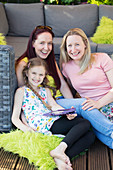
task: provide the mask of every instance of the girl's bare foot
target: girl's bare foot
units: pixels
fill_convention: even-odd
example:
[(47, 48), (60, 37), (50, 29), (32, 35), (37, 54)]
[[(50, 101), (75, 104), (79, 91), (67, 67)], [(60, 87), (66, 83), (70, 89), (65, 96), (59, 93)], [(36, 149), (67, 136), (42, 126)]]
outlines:
[(62, 152), (57, 152), (55, 148), (54, 150), (50, 151), (50, 155), (54, 158), (56, 158), (62, 160), (62, 161), (70, 166), (72, 165), (68, 156), (63, 152), (61, 153)]
[(73, 170), (72, 167), (71, 167), (63, 161), (57, 158), (54, 158), (54, 160), (58, 169), (59, 170)]
[(54, 158), (57, 158), (61, 160), (65, 163), (70, 166), (72, 166), (72, 165), (68, 156), (64, 153), (64, 149), (63, 148), (58, 146), (58, 148), (57, 146), (54, 150), (50, 151), (50, 155)]

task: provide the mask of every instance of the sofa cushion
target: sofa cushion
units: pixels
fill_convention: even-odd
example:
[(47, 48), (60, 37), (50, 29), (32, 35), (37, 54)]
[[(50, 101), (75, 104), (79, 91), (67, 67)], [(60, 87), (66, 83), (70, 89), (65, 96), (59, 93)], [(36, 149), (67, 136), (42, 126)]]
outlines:
[(19, 57), (24, 53), (27, 47), (29, 37), (20, 37), (6, 36), (6, 40), (8, 45), (13, 46), (15, 54), (15, 58), (17, 59)]
[(93, 53), (97, 52), (97, 44), (89, 40), (91, 49), (91, 53)]
[(62, 38), (60, 37), (55, 37), (53, 41), (54, 45), (54, 53), (60, 55), (60, 47), (62, 40)]
[[(98, 44), (97, 47), (97, 52), (105, 52), (106, 53), (111, 57), (112, 54), (113, 56), (113, 44)], [(112, 57), (112, 59), (113, 59), (113, 58)]]
[(8, 32), (9, 28), (6, 16), (4, 6), (1, 2), (0, 5), (0, 33), (3, 33), (5, 36)]
[(103, 16), (105, 16), (112, 19), (113, 21), (113, 6), (111, 5), (100, 5), (99, 8), (99, 22)]
[(44, 25), (43, 7), (43, 4), (41, 3), (25, 4), (20, 4), (6, 3), (5, 6), (7, 16), (9, 24), (9, 35), (22, 36), (29, 36), (34, 28), (38, 25)]
[(95, 30), (98, 23), (98, 6), (93, 4), (87, 4), (83, 5), (67, 5), (69, 6), (61, 5), (46, 5), (44, 6), (45, 12), (45, 24), (51, 26), (53, 29), (53, 31), (57, 37), (61, 37), (71, 28), (73, 28), (78, 27), (83, 29), (87, 35), (88, 37), (92, 36)]
[(96, 43), (101, 44), (113, 44), (113, 20), (112, 20), (107, 17), (103, 16), (100, 22), (100, 25), (98, 26), (96, 31), (94, 35), (93, 36), (92, 38), (91, 36), (91, 40)]

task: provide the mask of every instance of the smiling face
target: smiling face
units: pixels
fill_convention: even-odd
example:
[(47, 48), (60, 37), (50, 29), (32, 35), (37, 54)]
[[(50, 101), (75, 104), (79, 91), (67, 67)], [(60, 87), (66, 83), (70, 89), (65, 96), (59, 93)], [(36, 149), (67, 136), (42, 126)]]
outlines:
[(48, 32), (42, 32), (44, 33), (40, 33), (37, 37), (37, 39), (33, 42), (33, 46), (35, 49), (35, 51), (37, 55), (38, 56), (43, 59), (46, 59), (52, 50), (52, 44), (53, 40), (52, 35)]
[(86, 47), (81, 37), (82, 36), (76, 35), (71, 35), (67, 37), (66, 44), (67, 52), (70, 58), (74, 60), (76, 64), (80, 65), (79, 64), (79, 63), (81, 60), (85, 52), (85, 49)]
[(33, 66), (35, 67), (31, 67), (28, 71), (27, 75), (28, 79), (28, 82), (35, 90), (39, 84), (40, 85), (43, 81), (45, 77), (46, 71), (45, 72), (45, 67), (43, 66)]

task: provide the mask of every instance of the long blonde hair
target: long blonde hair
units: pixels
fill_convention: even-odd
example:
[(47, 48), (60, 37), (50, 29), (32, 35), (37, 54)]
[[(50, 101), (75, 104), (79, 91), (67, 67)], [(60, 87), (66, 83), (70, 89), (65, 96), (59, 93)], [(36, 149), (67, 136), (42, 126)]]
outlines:
[(80, 62), (80, 71), (79, 73), (81, 74), (85, 72), (88, 68), (90, 65), (91, 67), (91, 53), (89, 41), (86, 35), (83, 30), (82, 30), (79, 28), (73, 28), (69, 30), (64, 36), (62, 40), (62, 42), (60, 48), (60, 67), (62, 70), (62, 64), (65, 63), (70, 62), (68, 61), (72, 60), (67, 53), (66, 44), (67, 37), (73, 35), (77, 35), (81, 37), (85, 45), (86, 46), (84, 55), (83, 56), (81, 61)]
[[(29, 85), (27, 74), (29, 69), (35, 66), (43, 66), (45, 69), (47, 74), (47, 66), (44, 60), (38, 57), (36, 58), (30, 59), (26, 66), (24, 68), (22, 74), (23, 72), (23, 76), (25, 83), (25, 85), (33, 91), (36, 96), (38, 96), (38, 97), (47, 108), (51, 110), (51, 106), (46, 103), (36, 90), (34, 90), (30, 84)], [(52, 89), (53, 88), (47, 85), (48, 80), (46, 76), (45, 77), (42, 83), (43, 88), (44, 87), (50, 88), (53, 90), (55, 89)]]

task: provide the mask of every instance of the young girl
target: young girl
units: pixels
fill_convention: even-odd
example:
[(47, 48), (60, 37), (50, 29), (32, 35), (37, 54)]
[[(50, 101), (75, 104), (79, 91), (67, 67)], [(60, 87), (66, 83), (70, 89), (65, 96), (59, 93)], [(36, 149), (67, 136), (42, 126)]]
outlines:
[[(12, 117), (12, 121), (15, 126), (25, 132), (26, 131), (34, 131), (45, 134), (49, 135), (54, 134), (58, 134), (65, 135), (65, 136), (61, 143), (54, 150), (50, 151), (50, 155), (53, 157), (56, 164), (59, 170), (66, 170), (64, 169), (72, 170), (70, 159), (71, 159), (78, 154), (83, 151), (91, 145), (94, 141), (94, 135), (91, 130), (89, 132), (90, 125), (89, 121), (85, 120), (86, 119), (76, 117), (76, 115), (58, 116), (45, 116), (44, 114), (55, 110), (62, 109), (62, 107), (56, 103), (51, 94), (50, 89), (46, 88), (47, 80), (46, 76), (47, 72), (46, 65), (44, 61), (38, 57), (38, 58), (31, 59), (25, 67), (23, 71), (23, 75), (25, 82), (25, 86), (18, 88), (15, 95), (14, 106)], [(27, 120), (28, 126), (22, 123), (21, 119), (20, 121), (20, 116), (21, 110), (22, 109), (24, 113)]]

